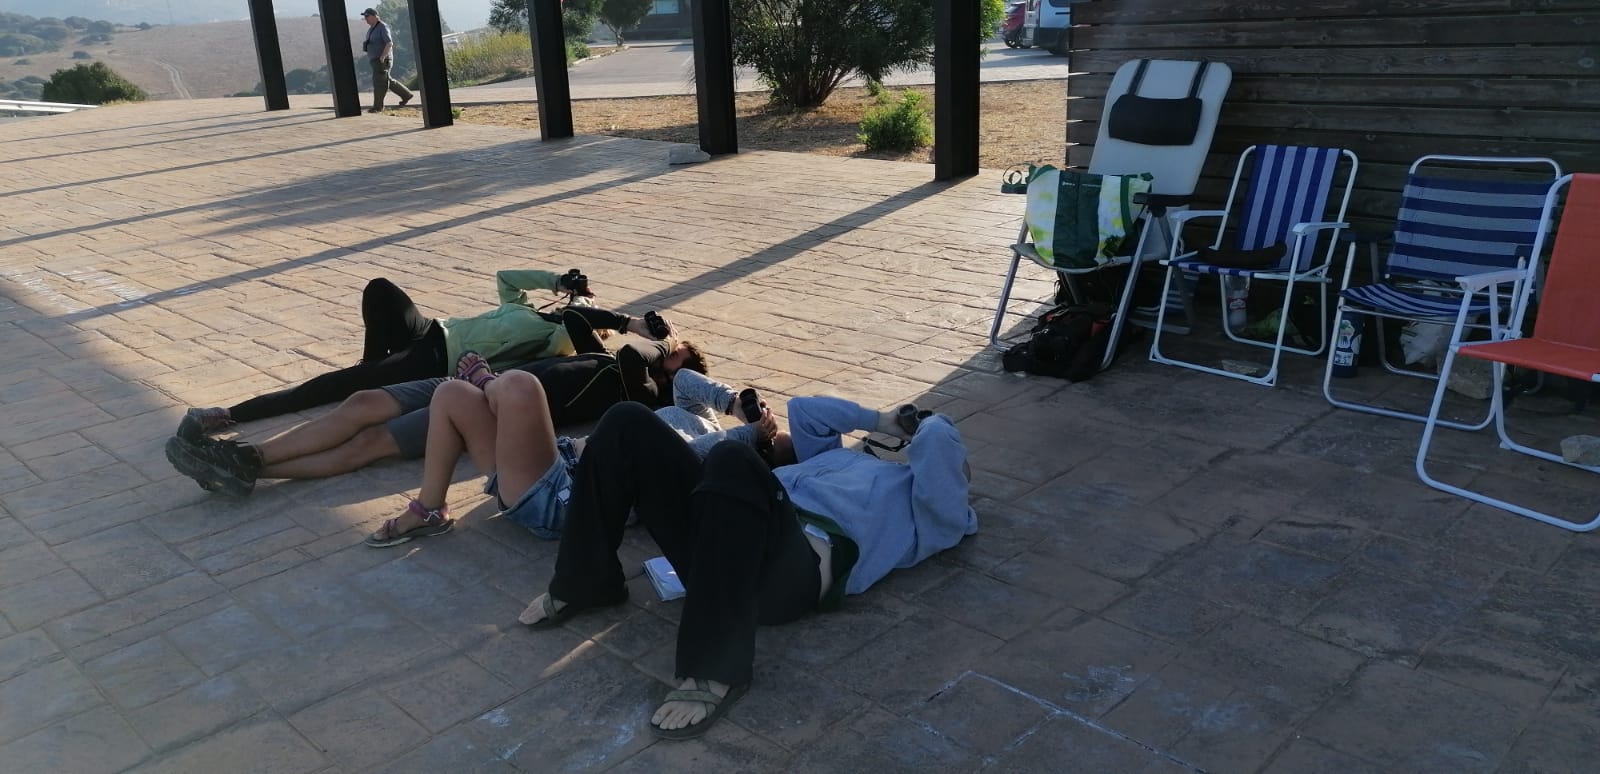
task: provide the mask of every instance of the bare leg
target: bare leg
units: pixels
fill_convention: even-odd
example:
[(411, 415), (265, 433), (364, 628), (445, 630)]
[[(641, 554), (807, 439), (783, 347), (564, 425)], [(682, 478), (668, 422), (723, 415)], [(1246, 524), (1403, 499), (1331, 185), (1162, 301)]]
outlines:
[(332, 448), (266, 465), (258, 475), (262, 478), (293, 479), (313, 479), (340, 475), (358, 470), (380, 460), (400, 455), (400, 449), (386, 425), (378, 424), (361, 429), (355, 436)]
[(465, 450), (478, 468), (485, 471), (494, 469), (494, 419), (484, 392), (464, 381), (454, 380), (441, 386), (434, 395), (430, 407), (430, 418), (421, 490), (417, 499), (425, 508), (436, 509), (445, 505), (448, 488), (458, 459)]
[[(367, 428), (381, 424), (400, 415), (400, 404), (384, 390), (362, 390), (345, 399), (333, 412), (297, 426), (255, 446), (269, 470), (277, 464), (336, 448), (350, 441)], [(284, 478), (298, 478), (315, 476), (278, 476), (263, 470), (263, 477)], [(339, 470), (320, 474), (329, 475), (348, 471)]]
[(513, 504), (557, 462), (556, 437), (545, 391), (536, 377), (524, 371), (511, 371), (490, 382), (485, 391), (490, 410), (495, 416), (494, 457), (490, 467), (479, 466), (484, 470), (495, 470), (499, 477), (498, 486), (507, 505)]

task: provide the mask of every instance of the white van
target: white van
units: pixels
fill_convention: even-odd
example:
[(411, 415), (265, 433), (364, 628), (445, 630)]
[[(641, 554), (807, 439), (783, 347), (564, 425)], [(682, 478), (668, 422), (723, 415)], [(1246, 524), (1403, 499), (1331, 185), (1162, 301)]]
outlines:
[(1069, 35), (1070, 21), (1070, 4), (1073, 0), (1028, 0), (1021, 43), (1023, 48), (1037, 46), (1048, 49), (1052, 54), (1065, 55), (1070, 45)]

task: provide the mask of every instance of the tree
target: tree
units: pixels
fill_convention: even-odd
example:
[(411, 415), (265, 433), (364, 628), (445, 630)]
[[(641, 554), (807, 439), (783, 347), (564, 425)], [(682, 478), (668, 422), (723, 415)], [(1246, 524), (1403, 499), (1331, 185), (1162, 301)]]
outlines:
[[(856, 73), (871, 81), (880, 81), (891, 72), (931, 61), (934, 29), (933, 4), (925, 0), (745, 0), (731, 4), (735, 62), (753, 68), (771, 91), (771, 101), (776, 105), (799, 109), (820, 106), (846, 78)], [(971, 0), (984, 5), (979, 29), (980, 43), (992, 35), (999, 16), (991, 10), (995, 0)]]
[(619, 46), (624, 45), (623, 32), (638, 26), (649, 13), (654, 4), (654, 0), (601, 0), (598, 17), (611, 31)]
[(101, 61), (90, 64), (79, 64), (70, 69), (56, 71), (43, 86), (41, 98), (46, 101), (96, 105), (118, 100), (141, 101), (148, 97), (144, 91), (112, 70)]
[[(590, 35), (598, 10), (598, 0), (569, 0), (562, 4), (563, 33), (567, 41), (585, 42)], [(501, 32), (529, 32), (529, 25), (527, 0), (493, 0), (489, 16), (489, 26)]]

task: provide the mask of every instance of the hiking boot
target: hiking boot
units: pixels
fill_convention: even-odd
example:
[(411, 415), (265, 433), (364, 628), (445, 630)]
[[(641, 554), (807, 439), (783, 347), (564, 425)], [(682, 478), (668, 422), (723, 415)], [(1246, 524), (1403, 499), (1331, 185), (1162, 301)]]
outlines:
[(237, 441), (222, 441), (207, 439), (189, 441), (179, 437), (168, 439), (165, 450), (169, 462), (181, 473), (194, 479), (207, 491), (219, 491), (235, 497), (244, 497), (252, 492), (263, 464), (259, 451), (249, 444)]
[(181, 420), (176, 433), (177, 437), (190, 441), (199, 441), (211, 434), (235, 425), (226, 408), (216, 407), (212, 408), (189, 408)]

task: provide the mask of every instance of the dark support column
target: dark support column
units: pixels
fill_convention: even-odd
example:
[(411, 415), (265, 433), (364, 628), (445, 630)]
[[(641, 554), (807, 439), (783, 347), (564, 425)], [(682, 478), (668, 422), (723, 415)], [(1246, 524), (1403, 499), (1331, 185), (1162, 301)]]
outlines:
[(692, 22), (700, 146), (702, 150), (712, 155), (737, 153), (737, 132), (734, 96), (735, 75), (728, 0), (689, 0)]
[(943, 181), (975, 175), (979, 167), (979, 4), (974, 0), (934, 0), (935, 26), (934, 70), (935, 76), (935, 179)]
[(287, 110), (289, 106), (285, 77), (272, 0), (249, 0), (249, 10), (267, 110)]
[(359, 92), (355, 72), (354, 43), (351, 38), (351, 27), (344, 0), (318, 0), (319, 13), (323, 34), (333, 96), (336, 117), (351, 117), (361, 115), (361, 96)]
[(528, 6), (541, 140), (568, 138), (573, 136), (573, 119), (560, 0), (526, 0)]
[(453, 125), (453, 120), (442, 36), (442, 26), (437, 0), (412, 0), (408, 3), (415, 40), (400, 42), (414, 44), (419, 80), (421, 107), (425, 128), (437, 128)]

